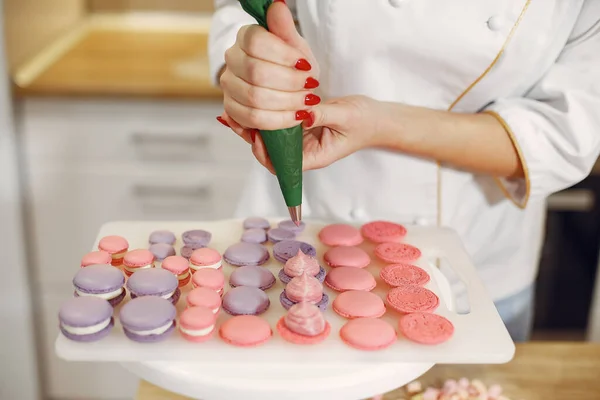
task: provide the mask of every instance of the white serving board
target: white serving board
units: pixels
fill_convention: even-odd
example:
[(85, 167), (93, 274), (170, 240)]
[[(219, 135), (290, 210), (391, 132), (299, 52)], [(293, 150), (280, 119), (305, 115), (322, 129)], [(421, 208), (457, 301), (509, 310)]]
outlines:
[[(415, 264), (425, 269), (433, 279), (425, 286), (440, 296), (440, 306), (435, 312), (451, 320), (455, 327), (454, 336), (448, 342), (434, 346), (422, 345), (411, 342), (399, 335), (398, 341), (387, 349), (378, 351), (358, 351), (344, 344), (339, 337), (339, 330), (347, 320), (334, 313), (330, 307), (337, 294), (325, 286), (330, 302), (324, 318), (331, 324), (331, 334), (325, 341), (317, 345), (306, 346), (289, 344), (278, 335), (275, 325), (285, 312), (279, 301), (279, 296), (284, 287), (280, 281), (267, 291), (271, 301), (270, 309), (262, 315), (270, 324), (274, 333), (272, 339), (264, 345), (252, 348), (240, 348), (225, 344), (216, 333), (212, 340), (202, 343), (192, 343), (185, 340), (177, 332), (161, 343), (137, 343), (127, 339), (118, 320), (119, 306), (115, 310), (115, 326), (110, 335), (101, 341), (92, 343), (79, 343), (71, 341), (59, 334), (56, 343), (56, 353), (63, 359), (77, 361), (133, 362), (148, 361), (184, 361), (202, 363), (293, 363), (330, 364), (359, 363), (444, 363), (448, 364), (481, 363), (507, 363), (514, 355), (515, 347), (503, 323), (477, 275), (474, 267), (459, 238), (452, 230), (428, 227), (407, 226), (408, 233), (403, 241), (421, 248), (423, 255)], [(101, 238), (108, 235), (121, 235), (129, 241), (131, 249), (148, 247), (147, 240), (150, 232), (161, 228), (173, 231), (179, 237), (175, 246), (178, 254), (181, 246), (181, 232), (192, 229), (204, 229), (212, 232), (213, 237), (210, 246), (223, 253), (229, 245), (239, 241), (243, 231), (241, 219), (205, 222), (114, 222), (105, 224), (100, 230), (93, 250)], [(435, 260), (442, 256), (467, 286), (470, 304), (470, 314), (460, 315), (453, 312), (453, 300), (448, 280), (435, 266)], [(327, 248), (318, 241), (317, 235), (324, 223), (307, 221), (306, 230), (296, 239), (311, 243), (317, 250), (317, 258), (328, 271), (322, 257)], [(360, 246), (371, 255), (373, 261), (367, 269), (376, 277), (377, 285), (373, 292), (384, 298), (389, 288), (379, 277), (379, 271), (385, 265), (373, 256), (374, 244), (366, 241)], [(389, 309), (383, 317), (397, 329), (399, 314)], [(277, 275), (283, 265), (272, 257), (265, 266)], [(185, 296), (192, 288), (191, 283), (182, 289), (182, 296), (177, 307), (180, 313), (185, 307)], [(216, 327), (231, 317), (221, 310)], [(223, 270), (227, 278), (234, 268), (223, 262)], [(272, 244), (266, 245), (272, 255)], [(73, 266), (74, 275), (80, 266)], [(130, 299), (128, 294), (123, 304)], [(71, 294), (65, 292), (65, 299)]]

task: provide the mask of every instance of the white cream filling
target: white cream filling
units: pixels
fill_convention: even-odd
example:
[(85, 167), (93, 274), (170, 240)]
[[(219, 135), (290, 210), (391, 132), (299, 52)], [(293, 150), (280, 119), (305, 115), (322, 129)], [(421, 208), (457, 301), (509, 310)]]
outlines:
[(84, 293), (82, 292), (77, 289), (75, 289), (78, 295), (83, 297), (87, 296), (94, 297), (98, 297), (103, 299), (108, 300), (118, 297), (122, 292), (124, 288), (120, 288), (112, 292), (99, 294)]
[(128, 271), (133, 273), (137, 271), (137, 270), (153, 268), (154, 267), (154, 263), (152, 263), (147, 265), (139, 267), (134, 267), (124, 266), (124, 268)]
[(209, 268), (216, 269), (220, 268), (222, 264), (222, 261), (220, 261), (216, 263), (211, 265), (204, 265), (200, 266), (196, 265), (191, 262), (190, 263), (190, 268), (196, 271), (197, 270), (205, 268)]
[(198, 330), (189, 330), (184, 328), (180, 326), (180, 331), (185, 334), (191, 336), (203, 336), (207, 335), (214, 330), (214, 324), (209, 327), (204, 329)]
[(173, 291), (165, 295), (160, 296), (165, 299), (170, 299), (168, 298), (172, 297), (175, 292), (176, 291)]
[(69, 333), (75, 335), (83, 335), (94, 334), (101, 331), (107, 327), (110, 323), (110, 317), (108, 319), (98, 324), (92, 326), (84, 327), (74, 327), (61, 323), (62, 328)]
[(220, 308), (219, 307), (214, 309), (211, 311), (215, 314), (217, 314)]
[(133, 333), (137, 335), (144, 336), (153, 335), (157, 335), (161, 334), (165, 332), (173, 325), (173, 321), (169, 322), (163, 326), (150, 330), (143, 331), (139, 331), (129, 330)]
[(179, 275), (177, 275), (178, 280), (181, 280), (179, 281), (186, 279), (189, 275), (190, 274), (189, 269), (186, 273)]
[(113, 260), (117, 259), (121, 259), (125, 256), (126, 252), (125, 250), (124, 252), (120, 253), (112, 254), (111, 256)]

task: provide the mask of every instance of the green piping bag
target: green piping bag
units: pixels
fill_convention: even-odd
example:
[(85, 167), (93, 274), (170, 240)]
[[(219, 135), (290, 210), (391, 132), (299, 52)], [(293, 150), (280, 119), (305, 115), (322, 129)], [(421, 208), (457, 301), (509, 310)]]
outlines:
[[(280, 188), (292, 220), (296, 225), (300, 225), (301, 217), (302, 189), (303, 137), (302, 125), (300, 124), (291, 128), (269, 131), (261, 130), (260, 133), (276, 173)], [(273, 0), (239, 0), (243, 9), (256, 20), (258, 24), (268, 30), (267, 21), (267, 11)]]

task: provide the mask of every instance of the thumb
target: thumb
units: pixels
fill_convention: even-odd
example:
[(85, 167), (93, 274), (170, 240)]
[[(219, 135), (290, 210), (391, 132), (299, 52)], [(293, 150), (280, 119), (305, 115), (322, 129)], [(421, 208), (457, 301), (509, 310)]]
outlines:
[(293, 15), (287, 5), (282, 1), (275, 1), (269, 8), (267, 12), (267, 23), (270, 32), (277, 36), (285, 42), (295, 48), (300, 49), (304, 46), (304, 41), (298, 32), (294, 23)]
[(323, 103), (323, 104), (313, 107), (311, 111), (311, 118), (305, 120), (304, 125), (305, 129), (317, 127), (328, 127), (337, 130), (343, 131), (349, 118), (348, 112), (348, 108), (341, 104), (337, 103)]

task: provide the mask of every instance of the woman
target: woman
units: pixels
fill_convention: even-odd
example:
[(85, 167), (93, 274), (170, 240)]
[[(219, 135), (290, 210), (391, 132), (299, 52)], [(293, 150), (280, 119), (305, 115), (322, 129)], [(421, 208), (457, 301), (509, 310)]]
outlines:
[[(306, 217), (356, 222), (383, 219), (427, 225), (449, 226), (459, 233), (514, 340), (527, 340), (531, 328), (533, 287), (543, 233), (546, 196), (572, 185), (586, 177), (600, 153), (600, 2), (591, 0), (426, 1), (414, 0), (306, 0), (272, 5), (268, 13), (269, 33), (256, 25), (234, 0), (217, 1), (210, 39), (210, 59), (213, 77), (224, 91), (224, 114), (217, 118), (248, 142), (261, 165), (271, 168), (262, 140), (255, 129), (278, 129), (304, 123), (304, 165), (305, 173), (304, 213)], [(264, 167), (253, 170), (239, 209), (241, 215), (287, 215), (276, 180)], [(467, 294), (463, 291), (457, 294), (462, 304)]]

